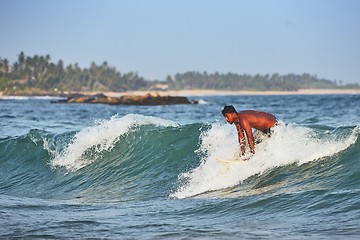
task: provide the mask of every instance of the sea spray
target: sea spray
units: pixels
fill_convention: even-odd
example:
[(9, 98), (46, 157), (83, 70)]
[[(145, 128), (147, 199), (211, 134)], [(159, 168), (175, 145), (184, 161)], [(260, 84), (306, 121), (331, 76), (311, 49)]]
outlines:
[[(94, 126), (87, 127), (78, 132), (64, 150), (55, 156), (51, 163), (53, 167), (64, 167), (69, 171), (76, 171), (85, 166), (91, 163), (101, 156), (101, 153), (111, 150), (119, 139), (122, 136), (138, 126), (145, 125), (168, 126), (178, 126), (175, 122), (154, 117), (134, 114), (129, 114), (123, 117), (114, 116), (107, 120), (98, 121)], [(91, 150), (91, 154), (86, 154)]]
[(188, 172), (182, 173), (179, 177), (180, 186), (178, 190), (169, 196), (175, 198), (182, 198), (194, 196), (206, 192), (232, 187), (240, 183), (246, 179), (254, 175), (263, 173), (277, 167), (297, 163), (299, 165), (331, 156), (344, 150), (356, 142), (359, 134), (359, 127), (354, 128), (350, 134), (346, 136), (339, 136), (331, 131), (326, 131), (319, 136), (315, 130), (307, 127), (295, 125), (281, 125), (274, 127), (274, 131), (271, 137), (264, 140), (255, 147), (256, 153), (251, 159), (240, 164), (230, 164), (218, 162), (216, 158), (238, 158), (240, 153), (237, 138), (236, 130), (229, 125), (221, 125), (215, 122), (209, 130), (202, 134), (200, 138), (201, 146), (197, 152), (201, 155), (202, 160), (200, 165), (196, 168)]

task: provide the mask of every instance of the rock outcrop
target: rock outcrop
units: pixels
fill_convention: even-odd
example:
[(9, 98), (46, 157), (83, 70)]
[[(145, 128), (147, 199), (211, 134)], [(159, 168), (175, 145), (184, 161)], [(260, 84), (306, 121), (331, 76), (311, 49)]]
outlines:
[(67, 99), (52, 101), (52, 103), (84, 103), (96, 104), (127, 105), (162, 105), (185, 104), (196, 104), (196, 101), (190, 101), (188, 98), (180, 96), (160, 96), (158, 93), (152, 94), (149, 93), (143, 96), (139, 95), (126, 95), (118, 97), (110, 97), (103, 94), (92, 95), (74, 94), (68, 96)]

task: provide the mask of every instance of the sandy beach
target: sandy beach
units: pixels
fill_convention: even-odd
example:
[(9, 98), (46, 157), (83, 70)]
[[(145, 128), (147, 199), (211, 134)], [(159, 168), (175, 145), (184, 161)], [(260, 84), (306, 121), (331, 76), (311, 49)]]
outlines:
[[(213, 96), (236, 95), (310, 95), (333, 94), (360, 94), (360, 89), (301, 89), (297, 91), (237, 91), (215, 90), (209, 90), (196, 89), (192, 90), (180, 90), (158, 91), (139, 91), (117, 92), (104, 92), (105, 95), (112, 97), (119, 97), (125, 95), (144, 95), (149, 93), (154, 94), (158, 93), (161, 96)], [(94, 93), (85, 93), (88, 94), (96, 94)]]

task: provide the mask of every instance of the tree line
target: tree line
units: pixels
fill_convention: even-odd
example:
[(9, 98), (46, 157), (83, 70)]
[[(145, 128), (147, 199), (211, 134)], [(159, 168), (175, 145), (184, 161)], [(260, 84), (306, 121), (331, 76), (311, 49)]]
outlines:
[(224, 74), (218, 73), (196, 72), (188, 72), (181, 74), (176, 74), (174, 77), (168, 76), (166, 81), (175, 89), (212, 89), (235, 90), (248, 90), (267, 91), (271, 90), (284, 91), (295, 91), (301, 89), (325, 89), (348, 88), (359, 88), (359, 84), (348, 84), (343, 86), (338, 84), (335, 80), (333, 81), (317, 77), (316, 75), (311, 75), (306, 73), (302, 74), (293, 74), (281, 75), (277, 73), (261, 75), (259, 74), (253, 75), (229, 73)]
[(140, 76), (135, 72), (121, 73), (114, 67), (109, 66), (106, 61), (99, 65), (94, 62), (91, 63), (89, 68), (80, 68), (78, 64), (71, 64), (66, 67), (61, 59), (56, 63), (51, 62), (50, 55), (41, 56), (37, 55), (31, 56), (27, 56), (21, 51), (16, 62), (11, 65), (7, 59), (0, 58), (0, 91), (10, 91), (32, 90), (61, 91), (122, 91), (143, 89), (149, 87), (151, 83)]
[(22, 51), (18, 56), (17, 61), (11, 64), (7, 59), (0, 58), (0, 91), (7, 93), (12, 93), (22, 91), (27, 91), (31, 92), (43, 90), (48, 92), (61, 91), (112, 91), (147, 90), (153, 85), (159, 83), (166, 83), (170, 89), (208, 89), (231, 90), (281, 90), (285, 91), (312, 88), (359, 88), (359, 84), (338, 85), (337, 82), (325, 79), (320, 79), (316, 76), (308, 74), (293, 74), (281, 75), (276, 73), (271, 75), (255, 75), (228, 73), (224, 74), (220, 73), (194, 72), (196, 71), (175, 74), (174, 76), (168, 75), (165, 81), (154, 80), (154, 81), (147, 80), (140, 76), (135, 72), (122, 73), (115, 68), (109, 65), (106, 61), (99, 65), (93, 61), (88, 68), (80, 68), (77, 63), (66, 66), (61, 59), (56, 63), (52, 62), (50, 55), (40, 56), (42, 55), (26, 56)]

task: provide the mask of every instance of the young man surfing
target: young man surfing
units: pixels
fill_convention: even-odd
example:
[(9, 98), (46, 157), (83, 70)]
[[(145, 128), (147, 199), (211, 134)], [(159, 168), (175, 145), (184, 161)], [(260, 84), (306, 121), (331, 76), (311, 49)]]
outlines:
[(255, 144), (252, 129), (253, 128), (263, 132), (265, 134), (271, 134), (270, 129), (277, 124), (277, 119), (274, 115), (264, 112), (260, 112), (252, 110), (246, 110), (237, 112), (233, 106), (225, 106), (222, 112), (225, 118), (228, 123), (232, 124), (234, 123), (237, 129), (238, 133), (238, 140), (240, 144), (241, 148), (242, 155), (245, 155), (245, 145), (246, 143), (244, 134), (246, 134), (251, 153), (254, 154), (255, 152)]

